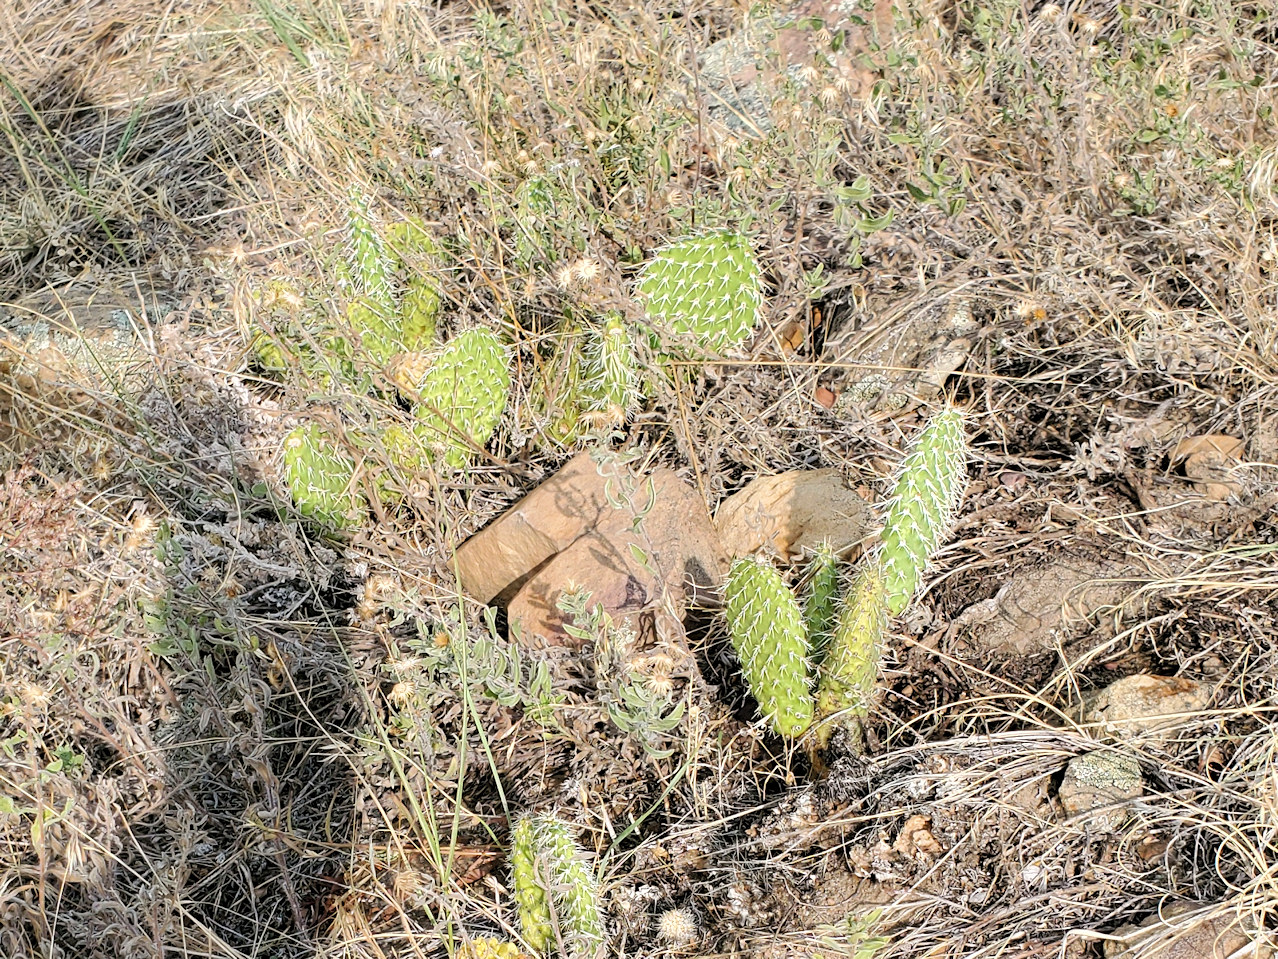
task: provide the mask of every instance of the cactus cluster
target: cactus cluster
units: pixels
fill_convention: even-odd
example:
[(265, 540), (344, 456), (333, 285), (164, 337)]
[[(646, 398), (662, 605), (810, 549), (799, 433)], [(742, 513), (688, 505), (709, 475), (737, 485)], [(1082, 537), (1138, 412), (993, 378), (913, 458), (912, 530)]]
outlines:
[[(802, 615), (795, 594), (771, 565), (749, 557), (735, 561), (729, 573), (724, 598), (730, 636), (749, 686), (763, 714), (777, 733), (791, 737), (801, 735), (816, 721), (816, 746), (825, 747), (832, 734), (834, 717), (844, 716), (853, 727), (866, 715), (877, 681), (882, 641), (889, 616), (899, 614), (907, 606), (934, 551), (945, 539), (965, 486), (968, 449), (961, 412), (949, 406), (933, 416), (901, 468), (885, 518), (880, 547), (864, 563), (848, 592), (839, 600), (839, 571), (836, 557), (828, 547), (819, 549), (808, 574), (809, 591)], [(810, 689), (809, 668), (818, 669), (815, 696)]]
[(343, 529), (356, 525), (364, 515), (364, 502), (354, 489), (355, 463), (333, 440), (328, 431), (316, 423), (307, 423), (293, 429), (286, 437), (283, 446), (284, 474), (298, 512), (322, 526), (334, 529)]
[(758, 322), (762, 303), (761, 272), (748, 240), (740, 234), (724, 229), (678, 240), (657, 251), (641, 270), (636, 288), (651, 319), (674, 337), (677, 342), (690, 343), (698, 350), (721, 352), (737, 347), (747, 339)]
[(519, 910), (520, 930), (525, 943), (537, 956), (549, 956), (561, 943), (566, 959), (584, 959), (595, 955), (605, 938), (597, 877), (573, 841), (565, 823), (549, 815), (530, 815), (519, 818), (512, 832), (510, 858), (515, 897)]

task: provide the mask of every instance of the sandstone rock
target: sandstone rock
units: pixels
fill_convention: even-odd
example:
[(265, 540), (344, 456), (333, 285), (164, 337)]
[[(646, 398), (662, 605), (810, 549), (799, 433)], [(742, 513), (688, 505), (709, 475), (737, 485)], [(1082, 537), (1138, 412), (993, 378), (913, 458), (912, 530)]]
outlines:
[(643, 641), (645, 633), (655, 633), (655, 639), (682, 644), (682, 616), (691, 586), (708, 587), (717, 585), (723, 574), (724, 563), (717, 536), (700, 495), (669, 470), (657, 470), (652, 476), (653, 505), (635, 530), (633, 521), (646, 504), (647, 494), (641, 490), (633, 507), (610, 510), (592, 532), (585, 534), (535, 572), (508, 604), (509, 623), (519, 624), (527, 641), (537, 645), (574, 645), (580, 642), (565, 633), (563, 615), (557, 606), (561, 594), (577, 586), (588, 588), (593, 601), (600, 604), (617, 622), (628, 621), (640, 637), (640, 649), (652, 644)]
[(721, 543), (729, 558), (749, 555), (766, 546), (785, 559), (791, 559), (827, 540), (838, 551), (864, 540), (875, 526), (872, 508), (855, 492), (847, 488), (836, 469), (796, 470), (758, 478), (720, 504), (715, 521)]
[(1098, 750), (1075, 757), (1067, 766), (1059, 791), (1059, 797), (1066, 816), (1073, 817), (1086, 813), (1095, 812), (1085, 821), (1088, 826), (1104, 831), (1113, 831), (1121, 825), (1128, 815), (1120, 804), (1143, 795), (1143, 780), (1139, 764), (1135, 757), (1125, 753)]
[(574, 646), (581, 642), (568, 634), (558, 603), (564, 593), (581, 587), (617, 622), (629, 622), (642, 640), (645, 634), (679, 645), (683, 639), (682, 618), (690, 588), (717, 586), (726, 566), (718, 537), (701, 496), (670, 470), (660, 469), (648, 477), (637, 477), (619, 463), (597, 463), (587, 454), (581, 454), (457, 550), (453, 565), (462, 589), (477, 600), (506, 605), (509, 621), (525, 643), (536, 646)]
[(1212, 697), (1210, 687), (1188, 678), (1138, 674), (1118, 680), (1101, 690), (1087, 695), (1074, 714), (1081, 724), (1094, 727), (1093, 733), (1120, 739), (1131, 739), (1142, 735), (1165, 739), (1192, 714), (1205, 708)]

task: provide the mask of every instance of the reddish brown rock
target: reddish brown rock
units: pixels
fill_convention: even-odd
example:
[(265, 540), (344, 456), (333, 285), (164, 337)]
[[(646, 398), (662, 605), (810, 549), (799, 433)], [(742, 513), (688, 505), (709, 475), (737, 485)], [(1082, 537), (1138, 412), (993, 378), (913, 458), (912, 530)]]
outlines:
[(583, 453), (456, 551), (455, 568), (464, 591), (486, 602), (507, 598), (508, 620), (526, 643), (539, 646), (574, 645), (580, 641), (568, 635), (558, 603), (565, 593), (581, 587), (617, 622), (630, 622), (645, 647), (644, 637), (682, 643), (682, 617), (691, 587), (717, 586), (726, 566), (714, 527), (701, 496), (670, 470), (659, 469), (649, 477), (637, 477), (612, 464), (601, 468)]

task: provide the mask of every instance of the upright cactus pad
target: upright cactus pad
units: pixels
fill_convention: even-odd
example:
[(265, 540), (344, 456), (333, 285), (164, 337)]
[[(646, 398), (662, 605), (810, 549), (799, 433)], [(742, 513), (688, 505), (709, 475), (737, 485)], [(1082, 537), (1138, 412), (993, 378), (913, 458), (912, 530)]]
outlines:
[(788, 737), (800, 736), (809, 727), (813, 714), (808, 657), (807, 629), (796, 597), (772, 566), (751, 558), (742, 558), (732, 564), (725, 589), (725, 607), (731, 640), (741, 662), (746, 680), (764, 716), (778, 734)]
[(512, 834), (511, 864), (522, 935), (527, 945), (539, 955), (546, 956), (557, 942), (562, 942), (568, 959), (586, 959), (595, 955), (604, 938), (598, 883), (593, 870), (573, 841), (565, 824), (550, 816), (527, 816), (518, 820)]
[(720, 352), (738, 346), (747, 339), (759, 319), (762, 301), (760, 269), (748, 241), (740, 235), (729, 231), (716, 231), (679, 240), (659, 250), (643, 268), (636, 287), (650, 316), (677, 338), (692, 341), (702, 350)]
[(962, 414), (957, 408), (947, 407), (931, 419), (901, 468), (887, 512), (879, 554), (882, 565), (888, 610), (895, 616), (903, 611), (914, 594), (932, 554), (948, 536), (967, 481), (966, 468), (968, 450)]
[[(845, 599), (832, 636), (826, 659), (821, 666), (816, 696), (816, 719), (819, 724), (835, 714), (849, 711), (854, 718), (864, 716), (871, 701), (878, 679), (882, 640), (888, 617), (887, 599), (884, 589), (883, 569), (872, 558), (861, 569)], [(833, 731), (832, 724), (819, 725), (816, 735), (819, 745), (825, 745)]]
[(622, 317), (618, 315), (608, 316), (601, 326), (590, 331), (587, 339), (583, 367), (584, 381), (582, 385), (586, 411), (603, 417), (610, 426), (620, 426), (627, 418), (640, 398), (638, 362), (631, 333)]
[(837, 555), (828, 543), (823, 543), (818, 549), (809, 567), (807, 594), (804, 606), (804, 616), (807, 627), (813, 666), (819, 665), (826, 654), (829, 638), (837, 617), (839, 596), (839, 571)]
[(325, 526), (340, 529), (357, 525), (364, 514), (363, 502), (353, 490), (354, 462), (334, 444), (325, 430), (317, 424), (309, 423), (293, 429), (285, 439), (283, 453), (286, 479), (295, 504), (301, 514)]
[(353, 292), (366, 300), (370, 308), (388, 316), (393, 311), (392, 300), (391, 261), (384, 244), (371, 219), (367, 201), (361, 193), (353, 191), (350, 197), (347, 219), (348, 247), (348, 258), (351, 277), (355, 288)]
[(510, 854), (514, 895), (519, 911), (520, 930), (524, 941), (535, 954), (542, 956), (547, 954), (555, 941), (555, 931), (552, 919), (549, 885), (552, 877), (545, 874), (540, 855), (540, 844), (536, 817), (527, 816), (518, 820), (512, 832)]
[(487, 330), (475, 329), (456, 336), (435, 358), (417, 386), (414, 433), (449, 466), (460, 468), (471, 459), (475, 446), (482, 446), (490, 439), (502, 417), (511, 383), (507, 351), (495, 334)]

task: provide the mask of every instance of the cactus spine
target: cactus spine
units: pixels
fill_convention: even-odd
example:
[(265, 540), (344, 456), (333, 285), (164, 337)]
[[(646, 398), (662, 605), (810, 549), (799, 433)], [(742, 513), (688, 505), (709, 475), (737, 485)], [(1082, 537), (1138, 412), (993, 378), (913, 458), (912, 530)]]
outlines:
[(838, 614), (839, 590), (839, 573), (837, 556), (829, 543), (821, 543), (808, 569), (808, 592), (804, 607), (804, 616), (807, 627), (813, 665), (818, 667), (825, 656), (831, 632)]
[(954, 407), (947, 407), (935, 415), (928, 424), (900, 470), (886, 515), (879, 553), (888, 608), (892, 615), (900, 614), (908, 604), (934, 551), (947, 538), (966, 484), (966, 463), (968, 451), (962, 413)]
[(504, 410), (511, 382), (507, 352), (496, 335), (485, 329), (475, 329), (459, 334), (439, 353), (416, 385), (414, 434), (449, 466), (460, 469), (470, 460), (475, 446), (483, 446), (493, 434)]
[(833, 724), (822, 722), (835, 714), (850, 711), (853, 719), (865, 717), (877, 683), (882, 642), (888, 616), (888, 609), (882, 567), (872, 558), (860, 570), (843, 604), (831, 640), (827, 657), (821, 667), (815, 702), (815, 719), (820, 724), (816, 733), (818, 747), (826, 745), (834, 729)]
[(604, 937), (597, 878), (570, 836), (567, 825), (551, 816), (524, 816), (516, 822), (512, 835), (511, 864), (522, 935), (528, 946), (538, 955), (547, 956), (557, 942), (562, 942), (568, 959), (584, 959), (595, 954)]
[(637, 288), (650, 316), (678, 339), (694, 341), (699, 350), (721, 352), (738, 346), (748, 337), (758, 321), (762, 301), (760, 269), (747, 239), (732, 231), (720, 230), (679, 240), (657, 251), (640, 273)]
[(338, 529), (356, 526), (363, 516), (363, 503), (353, 489), (355, 463), (333, 443), (327, 432), (318, 424), (310, 423), (295, 428), (285, 438), (283, 453), (286, 479), (295, 504), (301, 514), (323, 525)]
[(729, 572), (724, 599), (731, 640), (741, 662), (747, 682), (764, 716), (779, 735), (790, 737), (800, 736), (810, 725), (813, 712), (808, 659), (807, 631), (797, 599), (776, 570), (757, 559), (743, 558), (735, 561)]

